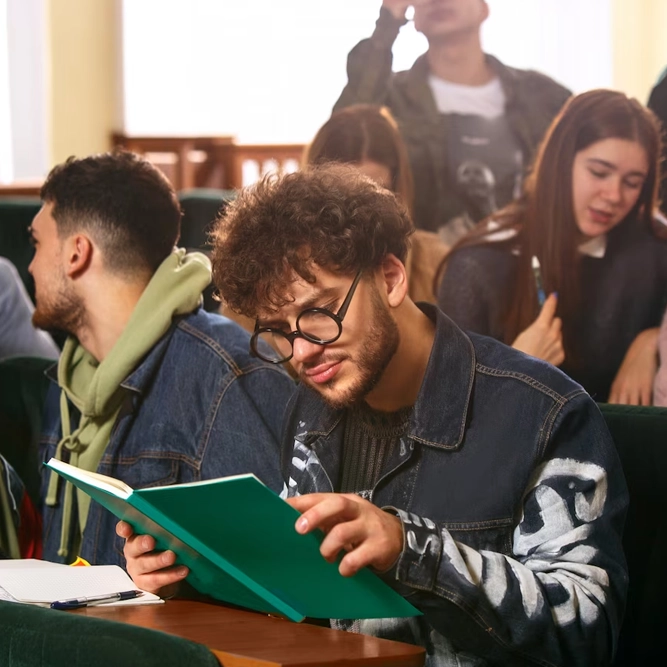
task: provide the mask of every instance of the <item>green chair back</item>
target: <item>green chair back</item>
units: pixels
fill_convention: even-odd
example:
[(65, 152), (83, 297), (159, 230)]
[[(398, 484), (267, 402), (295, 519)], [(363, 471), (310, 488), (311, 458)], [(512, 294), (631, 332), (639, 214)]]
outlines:
[(667, 549), (667, 417), (667, 408), (628, 406), (601, 404), (600, 408), (609, 428), (619, 454), (628, 486), (630, 500), (623, 541), (630, 576), (628, 601), (614, 666), (622, 666), (659, 664), (663, 658), (662, 638), (666, 622), (667, 578), (664, 574)]
[(15, 603), (0, 601), (0, 664), (4, 667), (97, 667), (181, 667), (185, 666), (208, 667), (221, 667), (218, 661), (208, 648), (200, 644), (158, 631), (72, 613)]
[[(208, 251), (210, 247), (208, 241), (208, 237), (213, 223), (224, 208), (236, 195), (235, 191), (229, 190), (202, 188), (196, 188), (188, 190), (180, 191), (178, 196), (183, 212), (179, 245), (192, 250)], [(219, 309), (220, 303), (213, 298), (214, 288), (211, 283), (204, 292), (204, 308), (211, 313)]]
[(28, 271), (28, 267), (33, 258), (34, 250), (30, 242), (30, 236), (27, 229), (41, 206), (41, 200), (37, 197), (0, 197), (0, 256), (6, 257), (15, 265), (24, 284), (30, 296), (34, 300), (34, 282)]
[[(34, 253), (27, 229), (41, 206), (40, 197), (0, 197), (0, 255), (10, 260), (16, 267), (30, 296), (34, 301), (34, 281), (27, 270)], [(183, 212), (180, 245), (190, 249), (206, 250), (208, 246), (208, 231), (222, 208), (237, 195), (234, 190), (196, 188), (179, 192), (178, 196)], [(207, 309), (217, 309), (218, 304), (210, 299), (211, 289), (205, 296)]]
[(51, 382), (45, 375), (45, 370), (54, 364), (53, 360), (34, 357), (14, 357), (0, 361), (0, 452), (20, 476), (33, 503), (39, 508), (40, 470), (40, 462), (37, 457), (43, 410), (47, 391)]
[(179, 201), (183, 211), (183, 215), (179, 245), (188, 248), (204, 250), (208, 247), (208, 234), (212, 224), (220, 212), (235, 196), (235, 191), (204, 188), (195, 188), (178, 192)]

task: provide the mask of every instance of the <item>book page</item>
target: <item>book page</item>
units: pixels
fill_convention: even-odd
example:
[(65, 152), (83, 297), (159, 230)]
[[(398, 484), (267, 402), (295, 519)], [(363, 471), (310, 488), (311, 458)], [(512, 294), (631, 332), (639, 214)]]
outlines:
[(59, 472), (77, 479), (81, 480), (106, 491), (121, 498), (128, 498), (133, 492), (132, 488), (120, 480), (99, 473), (87, 471), (51, 457), (47, 464), (51, 468)]

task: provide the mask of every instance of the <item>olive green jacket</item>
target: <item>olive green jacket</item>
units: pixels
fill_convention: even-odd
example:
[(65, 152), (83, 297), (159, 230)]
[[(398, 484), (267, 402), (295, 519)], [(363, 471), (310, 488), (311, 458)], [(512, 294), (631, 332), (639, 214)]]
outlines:
[[(410, 70), (392, 73), (392, 46), (404, 21), (397, 20), (389, 11), (382, 9), (373, 35), (357, 44), (348, 56), (348, 82), (335, 106), (334, 111), (358, 103), (387, 105), (398, 122), (407, 145), (415, 184), (414, 218), (417, 227), (434, 231), (446, 222), (462, 214), (465, 208), (449, 172), (446, 150), (447, 116), (439, 113), (428, 82), (429, 68), (425, 54), (419, 57)], [(523, 70), (507, 67), (494, 57), (487, 55), (487, 61), (499, 78), (506, 97), (506, 111), (509, 123), (522, 149), (525, 164), (529, 165), (536, 149), (550, 123), (571, 94), (569, 90), (543, 74), (530, 70)]]

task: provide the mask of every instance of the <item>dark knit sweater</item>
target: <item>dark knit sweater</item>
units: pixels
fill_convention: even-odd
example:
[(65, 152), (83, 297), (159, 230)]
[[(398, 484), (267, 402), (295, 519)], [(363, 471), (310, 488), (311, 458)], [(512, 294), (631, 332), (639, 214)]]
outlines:
[[(628, 348), (638, 333), (648, 328), (659, 326), (667, 300), (667, 244), (658, 240), (635, 221), (627, 221), (608, 233), (606, 252), (604, 258), (582, 257), (581, 274), (581, 307), (575, 323), (578, 339), (578, 359), (575, 365), (566, 358), (561, 368), (588, 391), (595, 400), (602, 402), (607, 400), (613, 380)], [(511, 289), (517, 268), (517, 255), (512, 253), (513, 242), (499, 242), (462, 248), (451, 255), (439, 292), (438, 304), (461, 328), (503, 340), (503, 320), (511, 303)]]
[(395, 412), (387, 413), (373, 410), (365, 402), (348, 410), (346, 418), (343, 461), (338, 492), (347, 493), (370, 493), (379, 479), (385, 462), (400, 439), (407, 431), (411, 408), (405, 408)]

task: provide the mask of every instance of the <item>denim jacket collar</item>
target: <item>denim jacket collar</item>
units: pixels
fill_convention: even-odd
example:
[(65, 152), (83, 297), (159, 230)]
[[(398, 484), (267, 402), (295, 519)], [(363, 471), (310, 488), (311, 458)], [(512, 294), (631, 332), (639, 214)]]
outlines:
[[(457, 449), (463, 440), (474, 379), (475, 365), (475, 355), (472, 342), (441, 310), (429, 304), (418, 304), (422, 311), (436, 323), (435, 339), (423, 381), (415, 405), (410, 426), (409, 436), (427, 446), (445, 449)], [(439, 387), (439, 401), (434, 400), (435, 386)]]
[[(159, 368), (170, 340), (170, 333), (180, 320), (179, 317), (172, 325), (169, 331), (156, 344), (139, 364), (136, 368), (120, 385), (124, 388), (135, 392), (141, 395), (145, 393), (153, 376)], [(54, 363), (53, 365), (46, 369), (45, 373), (47, 377), (55, 383), (58, 384), (57, 373), (58, 364)]]
[(153, 347), (147, 355), (121, 384), (122, 387), (142, 395), (147, 392), (154, 376), (158, 372), (170, 341), (171, 333), (181, 318), (177, 318), (172, 324), (169, 330)]
[[(475, 370), (475, 355), (471, 341), (444, 313), (434, 306), (422, 303), (418, 305), (436, 325), (435, 339), (422, 384), (414, 407), (407, 436), (427, 446), (450, 450), (460, 447), (464, 435)], [(302, 412), (310, 416), (307, 433), (297, 433), (296, 439), (302, 441), (319, 436), (328, 437), (342, 418), (344, 411), (331, 408), (313, 391), (308, 391), (303, 398)], [(431, 398), (437, 385), (440, 398), (437, 402)]]

